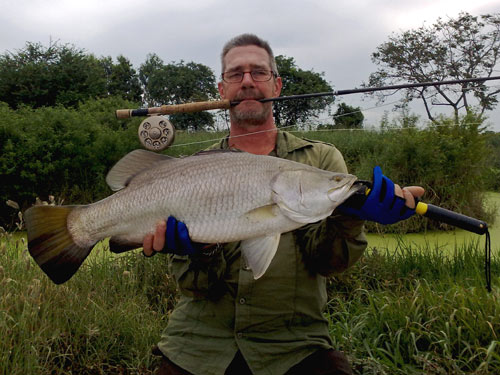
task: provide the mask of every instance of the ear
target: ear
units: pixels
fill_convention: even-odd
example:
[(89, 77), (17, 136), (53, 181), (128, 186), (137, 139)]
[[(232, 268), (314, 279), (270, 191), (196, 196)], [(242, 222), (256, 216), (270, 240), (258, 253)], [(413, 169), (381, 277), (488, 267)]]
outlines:
[(224, 99), (225, 99), (224, 95), (224, 91), (223, 82), (218, 82), (218, 90), (221, 98)]
[(273, 96), (277, 97), (280, 96), (281, 91), (282, 87), (282, 80), (279, 76), (274, 79), (274, 81)]

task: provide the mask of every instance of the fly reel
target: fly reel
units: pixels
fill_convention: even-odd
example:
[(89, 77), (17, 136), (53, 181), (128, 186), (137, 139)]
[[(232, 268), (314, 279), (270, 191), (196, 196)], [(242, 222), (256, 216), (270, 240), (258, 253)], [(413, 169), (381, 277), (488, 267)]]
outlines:
[(138, 129), (138, 136), (141, 143), (146, 149), (153, 151), (161, 151), (166, 149), (174, 142), (175, 136), (175, 129), (171, 122), (162, 116), (151, 116), (143, 120)]

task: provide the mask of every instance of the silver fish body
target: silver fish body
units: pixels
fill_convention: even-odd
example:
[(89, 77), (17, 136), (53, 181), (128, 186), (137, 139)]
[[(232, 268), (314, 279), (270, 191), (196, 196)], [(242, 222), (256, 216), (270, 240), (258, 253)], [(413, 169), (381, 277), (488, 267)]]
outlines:
[[(118, 192), (102, 200), (86, 206), (68, 207), (65, 224), (71, 241), (70, 252), (74, 254), (69, 258), (73, 264), (76, 258), (86, 257), (95, 243), (110, 236), (110, 247), (139, 248), (145, 235), (154, 231), (156, 223), (171, 215), (185, 223), (194, 242), (219, 243), (242, 241), (242, 252), (257, 279), (265, 272), (274, 255), (279, 242), (280, 234), (325, 218), (357, 189), (351, 188), (357, 177), (352, 175), (330, 172), (284, 159), (238, 152), (208, 152), (185, 158), (172, 158), (142, 150), (136, 150), (127, 155), (114, 166), (107, 176), (107, 183)], [(40, 248), (40, 230), (36, 227), (42, 216), (49, 214), (47, 209), (37, 212), (36, 206), (26, 212), (30, 252), (41, 267), (56, 283), (69, 275), (60, 276), (52, 269), (60, 262), (59, 250), (53, 250), (56, 241), (50, 241), (44, 249)], [(48, 256), (49, 251), (56, 258)]]

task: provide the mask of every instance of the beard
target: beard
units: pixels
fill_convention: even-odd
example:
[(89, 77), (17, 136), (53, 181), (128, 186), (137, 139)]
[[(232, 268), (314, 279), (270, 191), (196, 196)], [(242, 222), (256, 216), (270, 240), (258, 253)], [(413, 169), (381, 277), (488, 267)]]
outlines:
[[(266, 122), (272, 113), (272, 105), (271, 101), (266, 103), (263, 103), (256, 108), (249, 109), (237, 108), (240, 106), (238, 105), (230, 109), (230, 113), (231, 121), (236, 124), (243, 127), (250, 126), (257, 126), (262, 124)], [(264, 98), (264, 96), (258, 92), (254, 91), (246, 92), (239, 95), (234, 98), (235, 101), (239, 101), (250, 98), (255, 100), (259, 100)]]

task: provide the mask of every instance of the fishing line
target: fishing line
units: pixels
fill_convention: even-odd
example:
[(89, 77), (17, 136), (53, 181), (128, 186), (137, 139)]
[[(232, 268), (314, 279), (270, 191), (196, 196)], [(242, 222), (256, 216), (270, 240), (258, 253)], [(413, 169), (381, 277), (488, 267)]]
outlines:
[(492, 291), (491, 284), (491, 240), (489, 230), (487, 230), (485, 234), (486, 234), (485, 247), (485, 274), (488, 293)]

